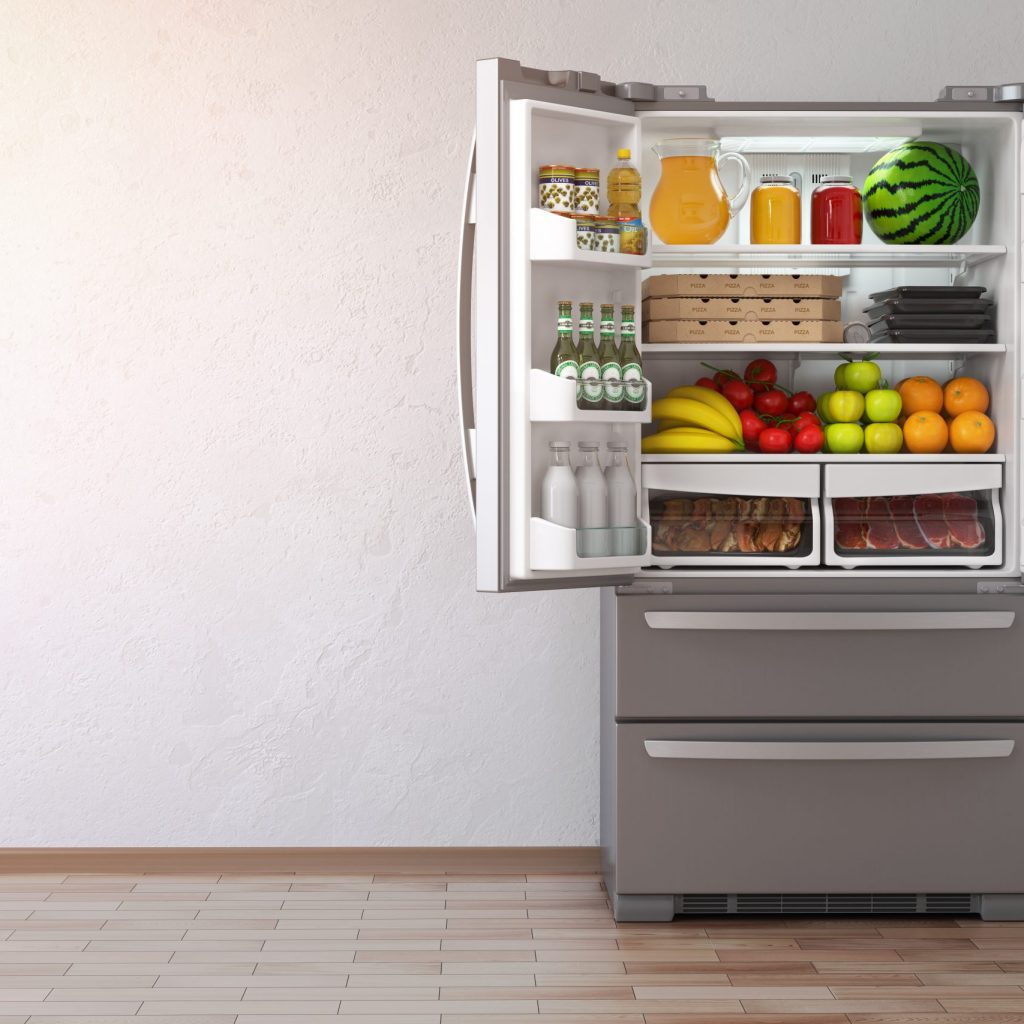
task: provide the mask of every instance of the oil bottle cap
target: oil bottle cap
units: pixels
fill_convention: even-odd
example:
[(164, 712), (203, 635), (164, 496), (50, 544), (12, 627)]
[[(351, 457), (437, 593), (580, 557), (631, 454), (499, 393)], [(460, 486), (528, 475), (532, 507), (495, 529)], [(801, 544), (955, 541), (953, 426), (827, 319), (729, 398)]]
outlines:
[(628, 148), (619, 148), (617, 151), (617, 159), (631, 159), (631, 150)]

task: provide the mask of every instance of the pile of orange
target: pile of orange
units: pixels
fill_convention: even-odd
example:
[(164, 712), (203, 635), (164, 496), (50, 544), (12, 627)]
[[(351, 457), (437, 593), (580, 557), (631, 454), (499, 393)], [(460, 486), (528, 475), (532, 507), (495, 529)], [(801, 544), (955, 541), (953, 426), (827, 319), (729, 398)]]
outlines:
[(928, 376), (915, 376), (904, 379), (897, 387), (902, 400), (904, 438), (907, 449), (916, 454), (941, 453), (948, 444), (954, 452), (966, 454), (984, 453), (990, 450), (995, 441), (995, 426), (986, 414), (990, 400), (988, 390), (980, 380), (968, 377), (953, 378), (943, 386)]

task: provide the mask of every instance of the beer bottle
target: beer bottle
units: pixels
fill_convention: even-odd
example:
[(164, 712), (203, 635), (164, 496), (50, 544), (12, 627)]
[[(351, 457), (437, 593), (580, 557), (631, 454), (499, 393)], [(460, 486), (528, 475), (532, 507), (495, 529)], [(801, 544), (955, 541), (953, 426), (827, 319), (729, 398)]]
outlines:
[(603, 391), (603, 408), (607, 410), (617, 410), (623, 408), (623, 391), (620, 358), (615, 342), (614, 308), (613, 304), (601, 304), (600, 345), (598, 352)]
[(623, 401), (622, 408), (628, 411), (642, 411), (646, 403), (646, 397), (641, 356), (636, 345), (635, 332), (634, 305), (622, 305), (621, 310), (620, 341), (619, 355), (623, 385)]
[(551, 373), (556, 376), (576, 380), (579, 375), (579, 362), (577, 350), (573, 340), (572, 319), (572, 302), (563, 300), (558, 303), (557, 338), (550, 359)]
[(581, 301), (579, 321), (579, 370), (578, 405), (582, 409), (595, 410), (602, 408), (603, 392), (600, 374), (600, 362), (594, 340), (593, 303)]

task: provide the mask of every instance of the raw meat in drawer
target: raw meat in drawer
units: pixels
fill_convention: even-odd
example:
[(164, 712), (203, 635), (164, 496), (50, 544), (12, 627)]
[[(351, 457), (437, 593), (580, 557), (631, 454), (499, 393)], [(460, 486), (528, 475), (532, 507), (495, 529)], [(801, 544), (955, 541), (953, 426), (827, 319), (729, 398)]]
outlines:
[(895, 550), (901, 545), (891, 515), (888, 501), (882, 497), (872, 497), (867, 500), (866, 513), (866, 547), (875, 550)]
[(915, 497), (914, 502), (915, 518), (930, 547), (937, 549), (948, 549), (951, 545), (948, 526), (945, 520), (943, 512), (943, 499), (941, 495), (935, 494), (925, 494)]
[(914, 516), (913, 499), (908, 496), (896, 496), (889, 499), (889, 506), (896, 532), (902, 547), (914, 550), (928, 549), (928, 544), (918, 525)]
[(971, 550), (981, 546), (985, 539), (984, 530), (978, 518), (978, 503), (971, 497), (960, 494), (945, 494), (943, 498), (943, 514), (948, 526), (952, 545)]

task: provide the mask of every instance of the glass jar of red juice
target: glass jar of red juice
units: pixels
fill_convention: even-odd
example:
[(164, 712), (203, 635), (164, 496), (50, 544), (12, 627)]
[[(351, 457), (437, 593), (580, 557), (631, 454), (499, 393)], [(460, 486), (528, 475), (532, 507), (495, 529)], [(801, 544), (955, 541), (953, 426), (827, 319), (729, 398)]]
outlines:
[(860, 191), (853, 185), (851, 177), (841, 176), (830, 176), (823, 179), (811, 195), (811, 244), (860, 244), (862, 237), (862, 205)]

